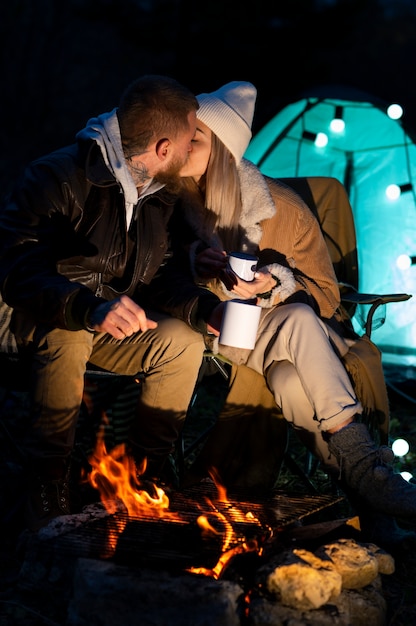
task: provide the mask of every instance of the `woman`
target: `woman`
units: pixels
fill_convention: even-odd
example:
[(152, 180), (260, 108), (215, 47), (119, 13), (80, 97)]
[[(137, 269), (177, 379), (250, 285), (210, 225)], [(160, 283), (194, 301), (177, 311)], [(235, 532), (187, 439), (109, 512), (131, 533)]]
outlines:
[[(358, 338), (352, 334), (346, 337), (340, 310), (340, 296), (337, 281), (328, 251), (317, 221), (300, 197), (280, 182), (264, 177), (253, 164), (242, 158), (250, 139), (257, 90), (251, 83), (234, 81), (213, 92), (198, 96), (197, 129), (188, 161), (181, 171), (185, 188), (181, 205), (183, 213), (196, 236), (190, 247), (191, 261), (196, 280), (205, 284), (223, 299), (255, 299), (262, 312), (255, 348), (249, 351), (217, 345), (216, 349), (236, 363), (243, 363), (264, 376), (277, 404), (327, 470), (336, 474), (344, 491), (368, 510), (415, 519), (416, 515), (416, 489), (391, 469), (392, 451), (385, 447), (377, 447), (361, 418), (363, 410), (341, 359)], [(255, 253), (259, 258), (258, 271), (252, 283), (243, 281), (227, 271), (227, 254), (234, 250)]]

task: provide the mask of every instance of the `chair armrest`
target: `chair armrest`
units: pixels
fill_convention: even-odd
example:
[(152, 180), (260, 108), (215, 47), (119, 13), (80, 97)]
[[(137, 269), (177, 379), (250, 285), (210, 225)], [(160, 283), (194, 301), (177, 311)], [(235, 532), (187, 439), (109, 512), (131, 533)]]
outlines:
[(404, 293), (388, 294), (367, 294), (354, 291), (352, 287), (350, 291), (343, 291), (348, 286), (344, 284), (341, 293), (341, 300), (353, 304), (366, 304), (371, 305), (365, 323), (365, 333), (370, 339), (371, 335), (371, 329), (372, 321), (375, 311), (380, 305), (389, 303), (406, 301), (412, 297), (412, 295)]
[(404, 293), (398, 294), (367, 294), (356, 292), (349, 292), (342, 295), (342, 300), (348, 302), (358, 304), (384, 304), (392, 302), (398, 302), (405, 301), (411, 298), (413, 295)]

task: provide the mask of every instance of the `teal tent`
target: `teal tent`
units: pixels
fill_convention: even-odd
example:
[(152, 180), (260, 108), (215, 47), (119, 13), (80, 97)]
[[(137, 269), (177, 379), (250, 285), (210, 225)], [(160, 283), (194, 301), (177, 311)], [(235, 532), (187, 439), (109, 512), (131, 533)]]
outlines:
[[(308, 95), (284, 107), (252, 138), (244, 157), (257, 165), (264, 174), (275, 177), (312, 176), (333, 176), (345, 185), (352, 205), (356, 229), (360, 277), (359, 290), (368, 293), (407, 293), (413, 296), (406, 302), (388, 304), (385, 308), (385, 322), (373, 331), (373, 339), (382, 351), (384, 362), (416, 366), (416, 142), (404, 125), (405, 114), (400, 117), (399, 105), (390, 106), (366, 95), (354, 93), (354, 97), (337, 88), (321, 94)], [(354, 320), (357, 331), (361, 330), (362, 311), (358, 307)], [(331, 125), (334, 119), (338, 120), (338, 128)]]

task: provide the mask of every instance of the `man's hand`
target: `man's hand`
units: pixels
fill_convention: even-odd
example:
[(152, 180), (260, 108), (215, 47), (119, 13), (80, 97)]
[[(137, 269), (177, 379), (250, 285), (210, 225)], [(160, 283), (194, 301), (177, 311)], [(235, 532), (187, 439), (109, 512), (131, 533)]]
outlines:
[(98, 332), (105, 332), (117, 339), (123, 339), (139, 331), (145, 331), (149, 329), (153, 329), (157, 327), (157, 322), (147, 318), (144, 310), (131, 299), (128, 296), (124, 295), (118, 299), (98, 305), (91, 315), (88, 326)]

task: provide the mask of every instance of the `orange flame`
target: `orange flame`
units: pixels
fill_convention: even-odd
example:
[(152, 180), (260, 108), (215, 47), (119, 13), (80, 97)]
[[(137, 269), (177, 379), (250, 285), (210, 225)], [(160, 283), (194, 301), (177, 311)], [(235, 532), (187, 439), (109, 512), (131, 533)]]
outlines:
[(121, 443), (108, 453), (107, 452), (103, 434), (101, 431), (97, 438), (96, 447), (89, 460), (92, 469), (88, 476), (89, 483), (99, 492), (101, 501), (109, 513), (113, 514), (117, 512), (121, 503), (130, 517), (147, 514), (153, 517), (176, 517), (169, 510), (169, 500), (164, 490), (153, 483), (150, 484), (152, 495), (140, 484), (140, 475), (146, 470), (146, 462), (142, 467), (137, 468), (133, 459), (126, 454), (125, 445)]
[(260, 553), (257, 540), (253, 539), (243, 543), (223, 553), (214, 568), (210, 569), (201, 567), (192, 567), (187, 570), (192, 573), (213, 577), (214, 579), (218, 579), (231, 559), (236, 555), (251, 552)]
[[(228, 519), (222, 512), (218, 510), (210, 500), (206, 498), (207, 502), (214, 511), (218, 519), (222, 520), (224, 524), (224, 536), (221, 556), (214, 568), (192, 567), (187, 570), (192, 573), (205, 575), (218, 579), (221, 575), (227, 565), (234, 556), (249, 552), (255, 552), (260, 555), (263, 551), (256, 539), (242, 542), (234, 548), (229, 548), (234, 538), (235, 540), (235, 533), (231, 521), (237, 519), (241, 519), (242, 514), (240, 510), (233, 506), (228, 499), (226, 488), (221, 483), (215, 469), (211, 469), (210, 475), (216, 486), (218, 493), (218, 502), (228, 505), (227, 509)], [(204, 533), (219, 534), (212, 526), (204, 515), (200, 515), (197, 521)], [(246, 519), (260, 524), (259, 520), (249, 511), (245, 516)]]
[[(118, 445), (108, 453), (104, 439), (104, 432), (102, 428), (98, 435), (95, 449), (89, 459), (91, 470), (87, 477), (88, 481), (99, 492), (101, 501), (108, 512), (113, 515), (123, 510), (131, 517), (146, 516), (165, 518), (176, 521), (183, 521), (179, 514), (169, 510), (169, 500), (163, 489), (151, 482), (152, 495), (141, 485), (140, 478), (146, 468), (146, 461), (141, 468), (136, 467), (134, 460), (127, 455), (124, 444)], [(222, 524), (222, 531), (216, 530), (209, 521), (207, 515), (201, 513), (197, 521), (203, 535), (211, 535), (222, 536), (222, 554), (214, 569), (198, 568), (188, 568), (189, 572), (211, 576), (217, 579), (232, 557), (243, 552), (261, 552), (257, 540), (243, 541), (236, 547), (229, 548), (236, 535), (231, 521), (241, 519), (242, 513), (229, 502), (225, 488), (221, 483), (216, 472), (213, 469), (210, 473), (218, 492), (218, 502), (226, 506), (226, 516), (209, 498), (205, 498), (209, 509)], [(127, 524), (127, 519), (113, 517), (108, 528), (106, 556), (113, 554), (116, 549), (118, 538)], [(254, 523), (258, 522), (250, 512), (244, 517)]]

